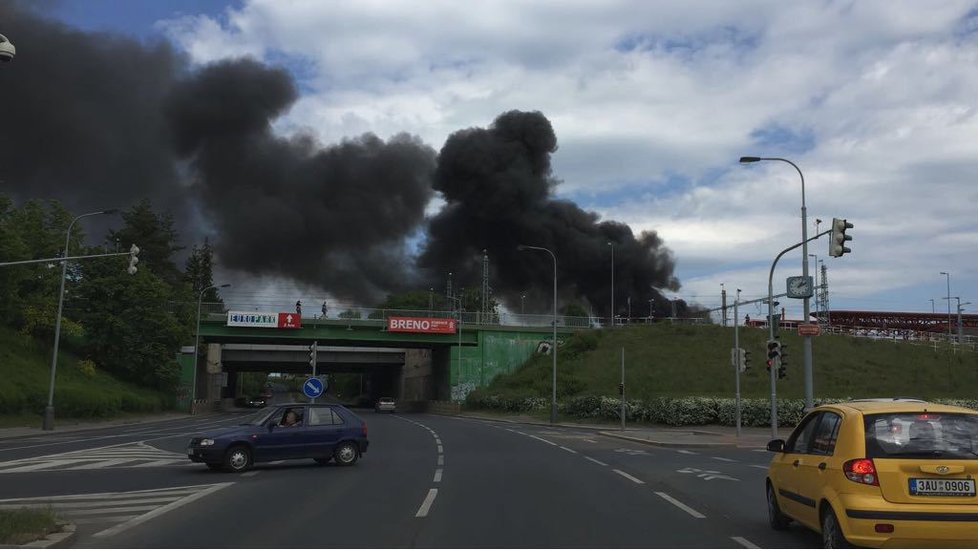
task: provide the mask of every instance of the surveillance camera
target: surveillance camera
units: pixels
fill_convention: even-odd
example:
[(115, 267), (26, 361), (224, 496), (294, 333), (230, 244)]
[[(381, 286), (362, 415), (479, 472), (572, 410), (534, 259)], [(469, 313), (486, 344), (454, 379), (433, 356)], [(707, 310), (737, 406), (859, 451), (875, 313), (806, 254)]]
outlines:
[(15, 57), (16, 49), (14, 45), (4, 36), (0, 33), (0, 63), (10, 62)]

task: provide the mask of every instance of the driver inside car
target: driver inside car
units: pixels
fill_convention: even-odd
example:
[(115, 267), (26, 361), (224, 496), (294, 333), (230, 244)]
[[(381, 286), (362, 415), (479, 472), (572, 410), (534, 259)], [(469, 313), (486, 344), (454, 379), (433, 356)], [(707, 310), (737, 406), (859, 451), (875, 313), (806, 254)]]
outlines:
[(301, 421), (298, 415), (295, 411), (290, 409), (286, 413), (283, 418), (280, 424), (281, 427), (297, 427), (301, 425)]

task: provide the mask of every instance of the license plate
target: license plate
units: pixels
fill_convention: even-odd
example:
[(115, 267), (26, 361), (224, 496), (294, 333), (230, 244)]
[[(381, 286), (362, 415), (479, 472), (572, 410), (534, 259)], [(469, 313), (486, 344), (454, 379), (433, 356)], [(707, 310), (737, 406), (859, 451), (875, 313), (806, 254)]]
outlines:
[(967, 497), (976, 495), (976, 489), (975, 480), (971, 479), (952, 479), (930, 478), (910, 478), (909, 483), (910, 495), (927, 496), (962, 496)]

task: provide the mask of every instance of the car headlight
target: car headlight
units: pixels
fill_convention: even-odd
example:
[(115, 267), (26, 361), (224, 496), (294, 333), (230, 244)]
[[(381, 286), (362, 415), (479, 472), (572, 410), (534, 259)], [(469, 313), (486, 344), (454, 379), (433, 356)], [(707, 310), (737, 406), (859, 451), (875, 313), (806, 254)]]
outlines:
[(215, 444), (215, 442), (213, 439), (205, 438), (200, 441), (200, 445), (203, 446), (211, 446)]

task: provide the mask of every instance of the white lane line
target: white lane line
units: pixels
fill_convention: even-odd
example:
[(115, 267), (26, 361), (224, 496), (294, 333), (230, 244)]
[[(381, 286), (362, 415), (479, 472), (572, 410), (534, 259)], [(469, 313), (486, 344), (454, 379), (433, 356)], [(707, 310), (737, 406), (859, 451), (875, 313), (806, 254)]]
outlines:
[(760, 548), (743, 537), (734, 536), (730, 538), (741, 545), (745, 548), (751, 549), (755, 549)]
[(254, 471), (247, 472), (243, 474), (242, 473), (242, 477), (252, 477), (261, 473), (260, 470), (252, 470)]
[(108, 512), (119, 513), (146, 512), (158, 508), (159, 504), (152, 504), (146, 505), (120, 507), (110, 507), (95, 509), (87, 509), (71, 510), (70, 513), (73, 516), (89, 516), (103, 514)]
[(695, 518), (700, 519), (704, 519), (706, 516), (692, 508), (684, 504), (666, 493), (657, 491), (656, 494), (659, 496)]
[(597, 442), (596, 440), (587, 438), (583, 438), (583, 441), (596, 444)]
[(627, 473), (617, 469), (613, 469), (614, 472), (632, 481), (637, 484), (644, 484), (644, 481), (636, 478)]
[(714, 456), (710, 458), (712, 458), (719, 461), (730, 462), (737, 462), (736, 460), (723, 457), (720, 457)]
[(190, 503), (200, 499), (226, 487), (233, 485), (234, 482), (224, 482), (190, 495), (167, 505), (148, 512), (130, 520), (94, 534), (93, 537), (110, 537), (149, 520)]
[[(154, 503), (158, 506), (169, 503), (174, 500), (172, 497), (164, 496), (162, 497), (123, 499), (114, 499), (108, 502), (101, 500), (82, 502), (57, 502), (55, 507), (59, 510), (71, 511), (76, 509), (95, 508), (104, 508), (111, 511), (111, 506), (122, 506), (141, 505)], [(26, 503), (18, 504), (0, 504), (0, 510), (6, 510), (24, 507)], [(57, 501), (57, 497), (52, 497), (52, 501)]]
[(748, 465), (751, 467), (767, 470), (768, 468), (768, 466), (764, 465)]
[(278, 461), (274, 461), (267, 463), (270, 465), (279, 465), (284, 463), (286, 461), (282, 460), (276, 460)]
[(135, 459), (129, 458), (121, 458), (123, 459), (106, 460), (94, 462), (68, 468), (64, 470), (80, 470), (97, 469), (114, 466), (131, 462)]
[(559, 448), (566, 451), (574, 454), (578, 454), (577, 451), (574, 450), (564, 446), (560, 446)]
[(434, 476), (433, 482), (437, 483), (442, 481), (443, 469), (438, 468), (440, 469), (436, 469)]
[(757, 448), (755, 449), (751, 449), (752, 452), (768, 452), (768, 450), (766, 449)]
[(442, 466), (444, 465), (444, 455), (439, 455), (437, 461), (437, 465)]
[(608, 466), (608, 464), (587, 456), (583, 457), (588, 460), (601, 466)]
[(436, 444), (441, 445), (442, 443), (442, 441), (436, 435), (435, 440)]
[(438, 489), (434, 488), (430, 489), (421, 506), (416, 514), (416, 517), (426, 517), (428, 514), (438, 492)]
[(681, 450), (677, 450), (677, 452), (682, 454), (693, 455), (698, 454), (698, 453), (691, 451), (685, 450), (679, 449)]
[(2, 470), (2, 473), (18, 473), (46, 469), (50, 467), (53, 468), (70, 464), (74, 464), (79, 461), (76, 459), (69, 459), (65, 460), (49, 460), (34, 464), (7, 469)]
[(126, 521), (139, 516), (129, 515), (123, 516), (98, 517), (88, 518), (72, 518), (70, 522), (79, 525), (106, 523), (113, 523)]
[(443, 446), (440, 444), (437, 445), (437, 450), (439, 454), (441, 454), (445, 451), (443, 451)]
[(557, 444), (553, 442), (547, 440), (534, 435), (529, 435), (529, 437), (533, 438), (553, 446), (557, 446)]

